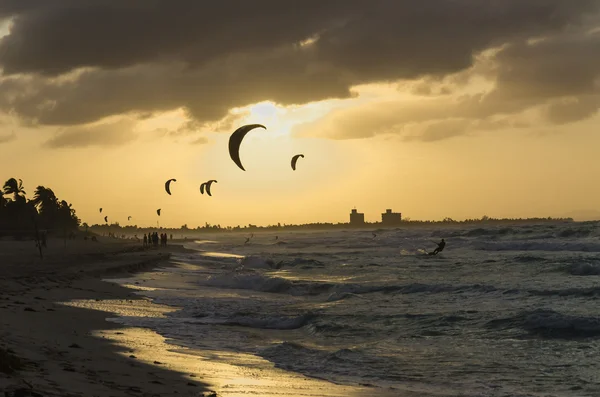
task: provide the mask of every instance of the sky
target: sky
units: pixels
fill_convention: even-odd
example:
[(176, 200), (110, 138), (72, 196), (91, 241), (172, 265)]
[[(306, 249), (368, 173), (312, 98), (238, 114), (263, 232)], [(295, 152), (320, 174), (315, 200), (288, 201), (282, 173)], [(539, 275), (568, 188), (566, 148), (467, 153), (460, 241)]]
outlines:
[[(600, 219), (600, 162), (597, 155), (600, 147), (600, 0), (293, 0), (223, 0), (212, 2), (189, 0), (1, 0), (0, 11), (0, 179), (21, 178), (29, 198), (39, 184), (53, 189), (58, 197), (72, 203), (80, 218), (89, 224), (102, 223), (105, 214), (112, 223), (174, 227), (210, 224), (232, 225), (328, 222), (347, 222), (351, 208), (364, 212), (366, 221), (378, 221), (387, 207), (411, 219), (572, 216), (579, 220)], [(244, 172), (229, 158), (228, 138), (236, 128), (258, 122), (267, 128), (250, 130), (239, 147)], [(200, 194), (199, 185), (213, 178), (212, 197)], [(164, 190), (165, 180), (175, 178), (170, 197)], [(293, 172), (289, 162), (295, 154), (303, 154)]]

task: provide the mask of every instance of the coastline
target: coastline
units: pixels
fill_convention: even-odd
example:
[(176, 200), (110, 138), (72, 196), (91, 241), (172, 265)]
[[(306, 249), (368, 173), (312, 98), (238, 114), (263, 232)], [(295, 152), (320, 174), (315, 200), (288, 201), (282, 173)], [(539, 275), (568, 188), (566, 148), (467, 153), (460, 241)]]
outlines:
[[(237, 396), (249, 393), (267, 396), (371, 396), (374, 390), (369, 387), (344, 386), (276, 368), (264, 359), (250, 355), (233, 355), (224, 361), (214, 359), (222, 353), (194, 350), (167, 343), (163, 337), (149, 329), (130, 327), (108, 320), (121, 312), (149, 316), (160, 316), (177, 309), (156, 304), (129, 288), (109, 280), (136, 277), (163, 266), (177, 266), (168, 262), (173, 252), (190, 252), (179, 242), (163, 248), (144, 249), (138, 243), (104, 240), (97, 244), (86, 242), (68, 242), (67, 249), (62, 248), (62, 240), (50, 242), (55, 252), (49, 251), (43, 262), (35, 258), (36, 251), (26, 243), (0, 241), (0, 273), (0, 349), (8, 349), (24, 363), (24, 368), (9, 374), (0, 371), (0, 390), (12, 396), (17, 389), (25, 396), (207, 396)], [(377, 394), (384, 396), (393, 391), (377, 389)]]
[(0, 270), (2, 277), (0, 284), (0, 348), (14, 354), (23, 364), (23, 368), (8, 374), (0, 371), (0, 390), (11, 394), (20, 389), (22, 395), (73, 396), (188, 395), (208, 391), (207, 385), (199, 380), (186, 378), (181, 374), (160, 366), (144, 364), (130, 356), (128, 348), (116, 344), (105, 336), (95, 335), (97, 331), (119, 335), (124, 326), (105, 320), (110, 314), (102, 311), (85, 309), (59, 304), (67, 301), (83, 299), (98, 301), (105, 299), (119, 300), (129, 305), (145, 300), (129, 289), (101, 279), (147, 270), (166, 264), (172, 252), (185, 249), (179, 244), (160, 249), (140, 249), (140, 243), (102, 240), (98, 243), (69, 241), (65, 250), (60, 240), (49, 241), (50, 248), (43, 262), (38, 259), (31, 242), (0, 242)]

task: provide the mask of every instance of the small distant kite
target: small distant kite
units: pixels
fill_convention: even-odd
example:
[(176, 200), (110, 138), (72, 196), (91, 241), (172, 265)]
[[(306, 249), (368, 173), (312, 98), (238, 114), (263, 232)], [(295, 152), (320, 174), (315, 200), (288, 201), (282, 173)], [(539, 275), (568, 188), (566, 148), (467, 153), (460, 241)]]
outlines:
[(102, 213), (103, 208), (99, 208), (99, 212)]
[(213, 196), (212, 195), (210, 191), (210, 188), (213, 182), (214, 183), (218, 183), (218, 181), (216, 180), (210, 180), (206, 182), (205, 182), (200, 185), (200, 190), (201, 194), (204, 194), (205, 190), (209, 196)]
[(128, 216), (128, 221), (130, 221), (132, 217), (130, 216)]
[(212, 183), (219, 183), (215, 180), (210, 180), (206, 182), (206, 193), (210, 196), (212, 196), (210, 190)]
[(105, 216), (104, 219), (107, 224), (108, 222), (108, 216)]
[(253, 129), (258, 128), (262, 128), (266, 130), (266, 127), (260, 124), (249, 124), (241, 127), (234, 131), (230, 137), (229, 142), (229, 153), (231, 158), (238, 167), (244, 171), (245, 171), (240, 159), (239, 154), (239, 149), (243, 139), (248, 132)]
[(166, 181), (165, 185), (165, 189), (168, 194), (171, 195), (170, 188), (171, 181), (172, 182), (176, 182), (176, 179), (170, 179)]
[(161, 209), (157, 209), (157, 211), (156, 211), (159, 217), (161, 214)]
[(300, 157), (304, 158), (304, 155), (302, 154), (298, 154), (294, 156), (293, 155), (291, 162), (291, 166), (294, 171), (296, 170), (296, 164), (298, 160)]

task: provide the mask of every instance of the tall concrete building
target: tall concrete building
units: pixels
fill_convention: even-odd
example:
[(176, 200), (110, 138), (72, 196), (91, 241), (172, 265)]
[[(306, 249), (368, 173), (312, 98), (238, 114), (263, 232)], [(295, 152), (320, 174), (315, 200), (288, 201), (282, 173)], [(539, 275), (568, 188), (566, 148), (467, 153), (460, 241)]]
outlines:
[(356, 209), (352, 209), (352, 210), (350, 214), (350, 225), (353, 226), (362, 226), (365, 224), (364, 217), (364, 213), (358, 213)]
[(387, 226), (398, 225), (401, 223), (401, 213), (396, 213), (392, 212), (392, 209), (386, 209), (386, 212), (381, 214), (382, 216), (382, 224)]

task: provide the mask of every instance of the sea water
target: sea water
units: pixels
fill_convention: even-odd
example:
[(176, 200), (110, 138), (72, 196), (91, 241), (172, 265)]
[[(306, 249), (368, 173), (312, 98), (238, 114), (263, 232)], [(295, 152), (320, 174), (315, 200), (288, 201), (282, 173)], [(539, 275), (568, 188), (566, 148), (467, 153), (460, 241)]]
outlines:
[[(268, 360), (281, 369), (348, 385), (364, 384), (377, 388), (410, 390), (422, 396), (600, 396), (600, 224), (591, 222), (512, 226), (418, 227), (378, 230), (257, 233), (245, 244), (250, 234), (218, 233), (185, 245), (194, 251), (173, 255), (174, 267), (160, 269), (137, 280), (147, 288), (139, 292), (158, 303), (180, 308), (162, 318), (121, 317), (118, 321), (134, 326), (148, 327), (168, 338), (169, 343), (201, 350), (252, 354)], [(447, 241), (445, 250), (437, 256), (424, 255), (423, 250), (432, 251), (441, 237)]]

